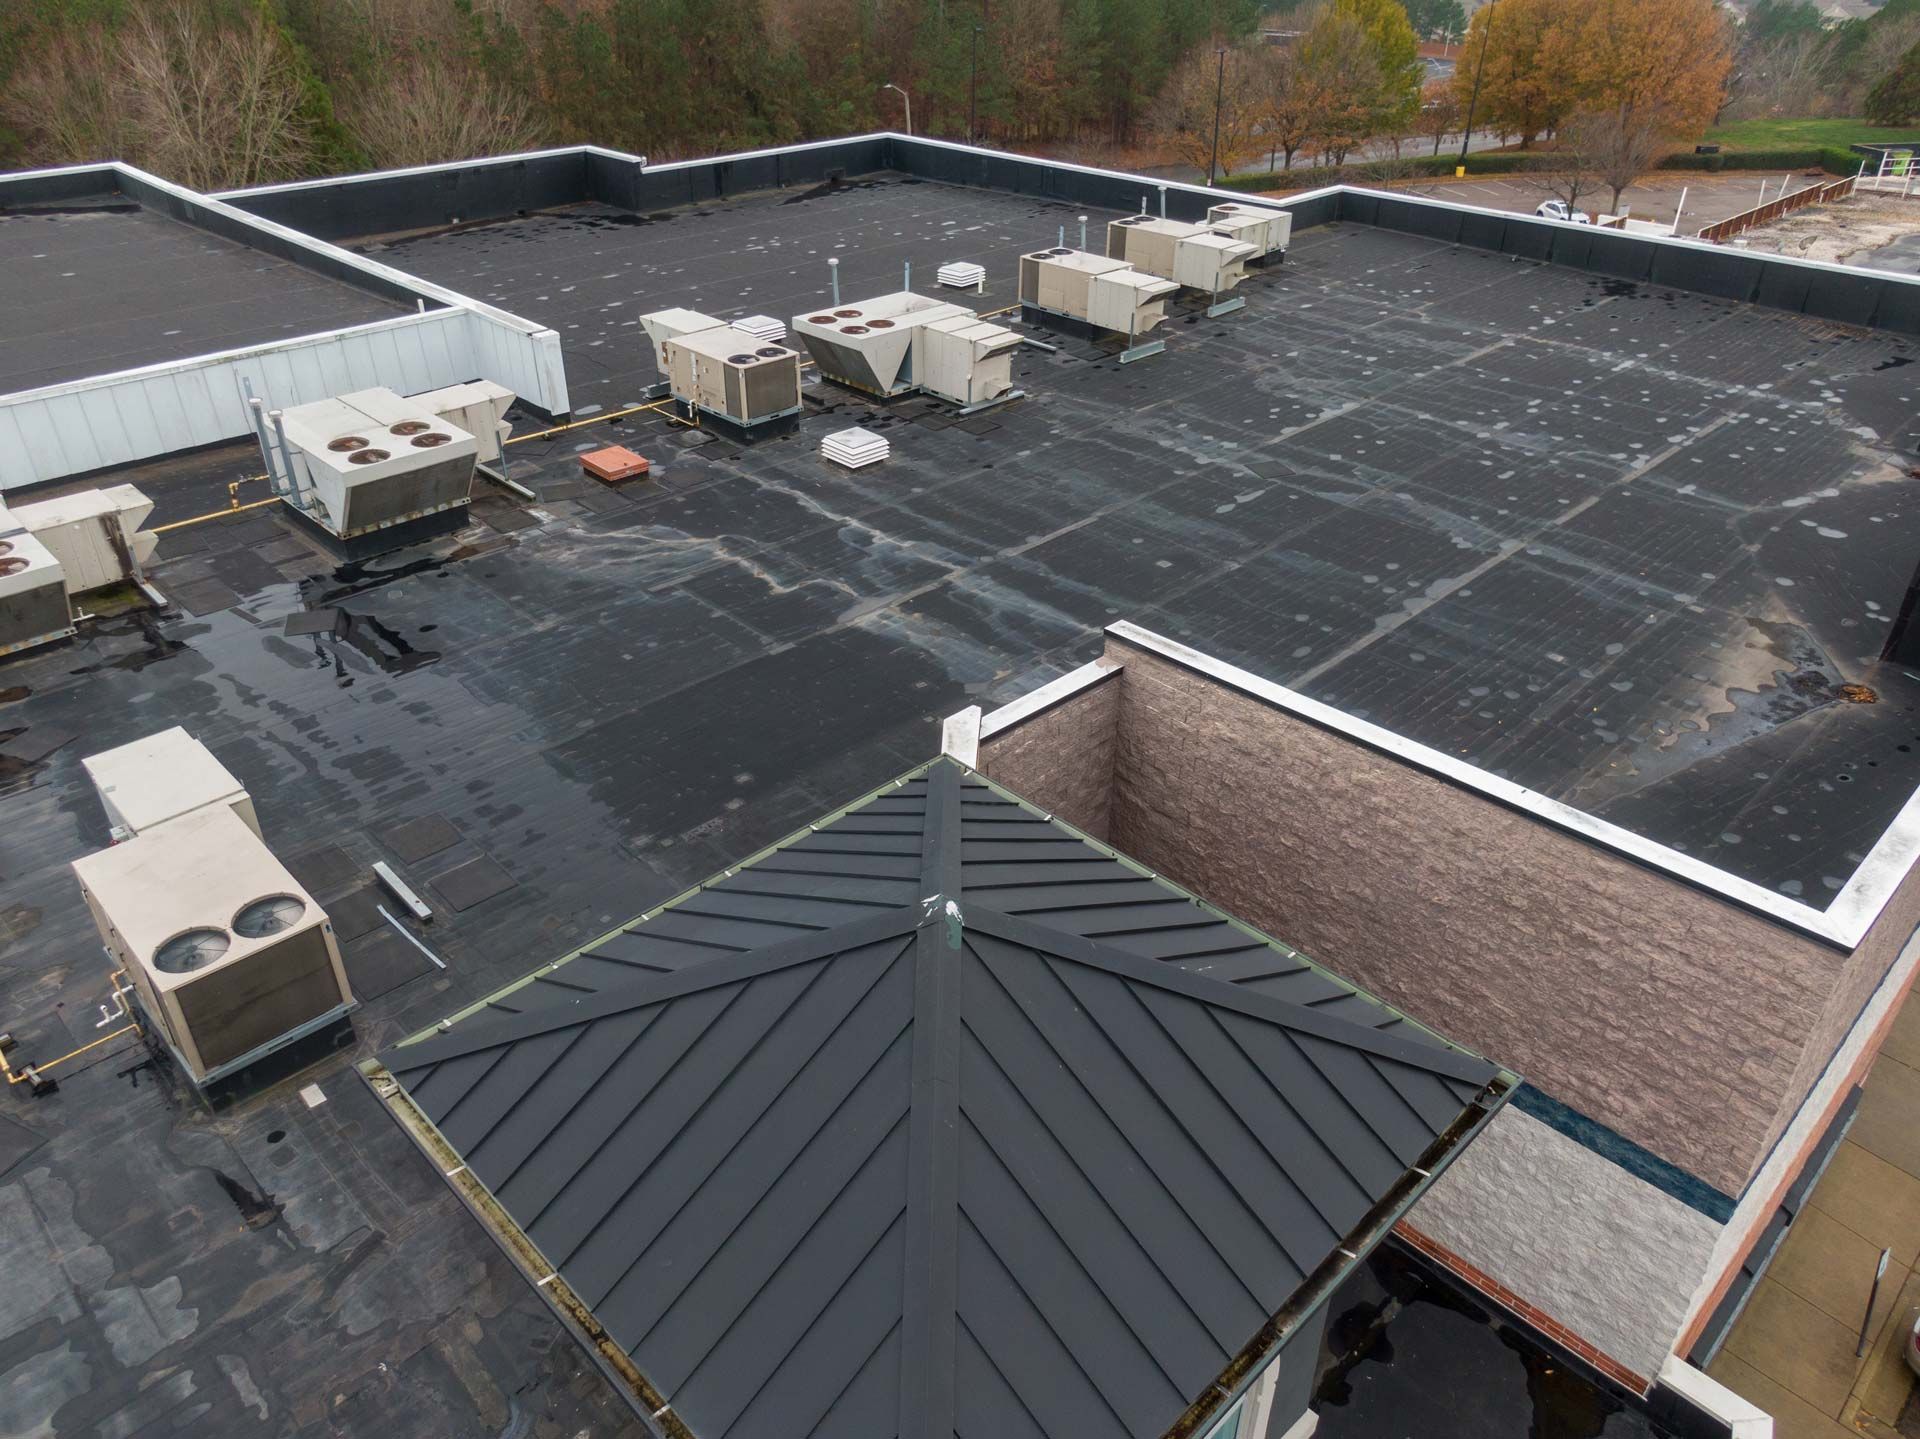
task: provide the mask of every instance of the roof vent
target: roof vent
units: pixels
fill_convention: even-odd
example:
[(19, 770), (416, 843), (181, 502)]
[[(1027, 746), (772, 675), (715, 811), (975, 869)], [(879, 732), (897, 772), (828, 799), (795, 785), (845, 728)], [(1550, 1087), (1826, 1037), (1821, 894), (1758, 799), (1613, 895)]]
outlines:
[(202, 969), (220, 959), (230, 947), (230, 940), (225, 931), (216, 928), (202, 927), (187, 930), (161, 944), (152, 956), (153, 967), (164, 974), (183, 974)]
[(263, 938), (286, 931), (298, 923), (306, 912), (306, 902), (292, 893), (264, 897), (247, 904), (235, 916), (232, 927), (236, 934), (245, 938)]

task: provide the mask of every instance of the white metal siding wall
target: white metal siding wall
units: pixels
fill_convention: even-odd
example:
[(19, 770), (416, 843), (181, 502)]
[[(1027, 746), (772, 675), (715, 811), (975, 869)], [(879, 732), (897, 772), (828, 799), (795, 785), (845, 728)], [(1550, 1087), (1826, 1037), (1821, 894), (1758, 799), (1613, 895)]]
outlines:
[(0, 492), (252, 434), (240, 384), (243, 376), (271, 407), (287, 407), (378, 384), (409, 393), (478, 378), (494, 380), (550, 414), (569, 410), (558, 336), (550, 330), (534, 330), (461, 307), (451, 307), (244, 350), (230, 351), (0, 397)]

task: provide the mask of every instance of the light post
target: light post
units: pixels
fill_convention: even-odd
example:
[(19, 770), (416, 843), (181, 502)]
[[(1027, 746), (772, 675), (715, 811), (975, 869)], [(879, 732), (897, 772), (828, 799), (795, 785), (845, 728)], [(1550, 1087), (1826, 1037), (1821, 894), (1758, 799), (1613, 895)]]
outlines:
[(901, 95), (905, 109), (905, 132), (910, 137), (913, 133), (911, 103), (910, 95), (902, 88), (891, 82), (887, 82), (881, 87), (886, 90), (892, 90)]
[(969, 110), (968, 141), (970, 145), (976, 143), (977, 73), (977, 61), (979, 40), (984, 28), (981, 24), (974, 24), (972, 32), (969, 94)]
[(1224, 64), (1227, 52), (1225, 48), (1219, 48), (1218, 53), (1218, 70), (1216, 94), (1216, 108), (1210, 157), (1207, 178), (1208, 187), (1213, 185), (1218, 156), (1218, 149), (1224, 89)]
[(1482, 45), (1477, 59), (1469, 106), (1466, 116), (1459, 165), (1464, 166), (1467, 160), (1474, 118), (1494, 16), (1497, 0), (1491, 0), (1486, 9), (1486, 21), (1483, 31)]

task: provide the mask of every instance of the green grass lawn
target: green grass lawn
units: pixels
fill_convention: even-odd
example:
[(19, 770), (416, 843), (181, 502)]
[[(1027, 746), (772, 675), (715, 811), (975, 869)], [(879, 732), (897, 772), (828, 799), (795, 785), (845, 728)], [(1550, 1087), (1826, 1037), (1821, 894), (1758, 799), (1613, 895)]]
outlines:
[(1845, 147), (1854, 143), (1920, 140), (1920, 128), (1878, 127), (1856, 118), (1805, 118), (1742, 121), (1712, 129), (1704, 138), (1707, 143), (1717, 143), (1731, 150), (1776, 150), (1822, 147)]

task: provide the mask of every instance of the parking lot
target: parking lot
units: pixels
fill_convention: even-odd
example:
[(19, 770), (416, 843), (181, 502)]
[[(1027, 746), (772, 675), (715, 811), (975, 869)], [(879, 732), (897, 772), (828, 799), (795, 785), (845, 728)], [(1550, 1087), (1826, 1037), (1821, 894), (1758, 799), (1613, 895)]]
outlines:
[[(1743, 172), (1736, 176), (1657, 174), (1628, 189), (1622, 198), (1633, 218), (1670, 223), (1684, 200), (1679, 234), (1686, 235), (1759, 205), (1763, 181), (1768, 199), (1776, 197), (1784, 179), (1788, 194), (1821, 181), (1801, 174)], [(1455, 201), (1528, 214), (1552, 194), (1542, 179), (1515, 177), (1422, 182), (1406, 187), (1415, 193), (1435, 195)], [(1604, 212), (1610, 199), (1610, 191), (1581, 195), (1579, 207), (1591, 213)]]

